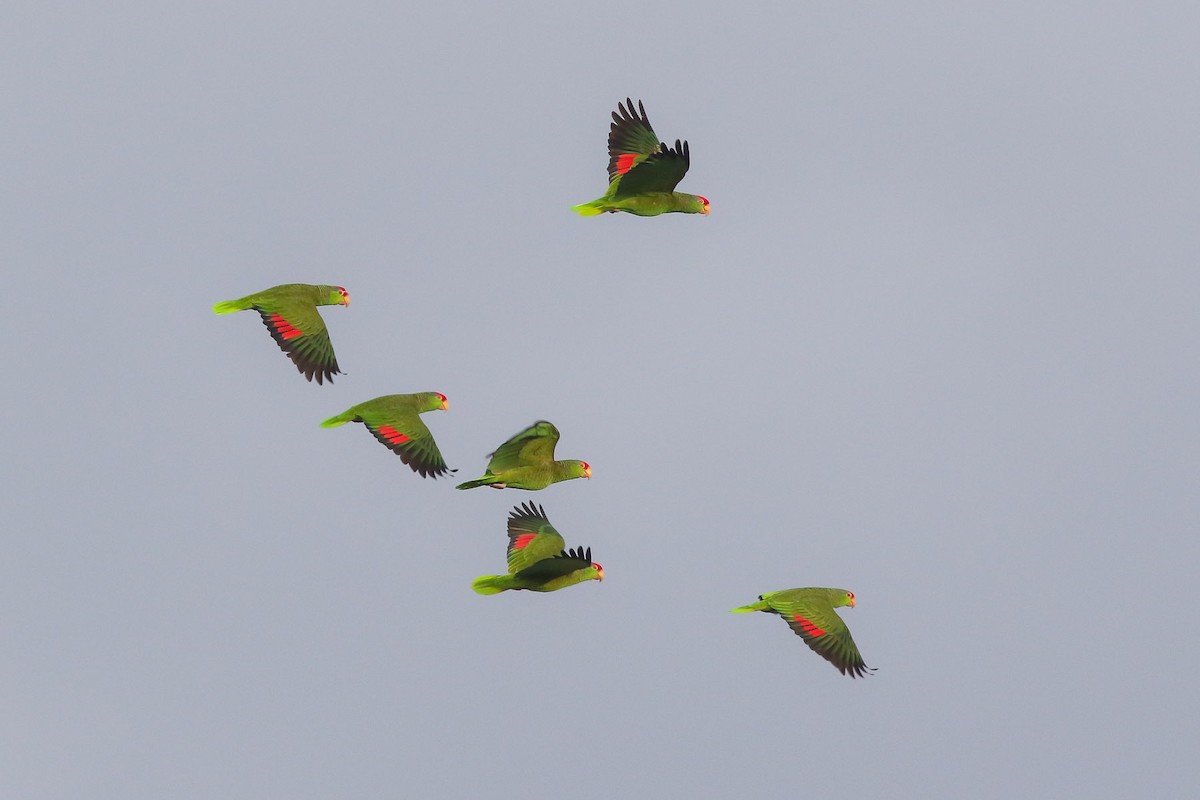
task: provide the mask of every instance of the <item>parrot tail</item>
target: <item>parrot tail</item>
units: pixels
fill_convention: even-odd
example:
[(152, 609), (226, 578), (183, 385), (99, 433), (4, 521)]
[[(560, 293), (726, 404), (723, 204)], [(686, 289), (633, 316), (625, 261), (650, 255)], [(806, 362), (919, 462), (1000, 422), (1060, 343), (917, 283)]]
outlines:
[(572, 210), (585, 217), (599, 215), (603, 213), (604, 209), (596, 205), (601, 201), (593, 201), (588, 203), (573, 206)]
[(766, 611), (769, 609), (769, 605), (761, 599), (754, 603), (732, 609), (731, 608), (731, 613), (744, 613), (758, 611)]
[(461, 490), (474, 488), (491, 485), (495, 483), (495, 479), (491, 477), (484, 477), (482, 478), (473, 480), (462, 483), (456, 486), (456, 488)]
[(492, 575), (490, 576), (482, 576), (474, 580), (472, 584), (473, 591), (483, 595), (489, 595), (498, 593), (513, 588), (511, 584), (511, 576)]
[(328, 428), (336, 427), (356, 420), (356, 416), (351, 409), (322, 421), (319, 427)]
[(243, 310), (250, 308), (250, 305), (241, 300), (233, 300), (231, 301), (225, 301), (216, 303), (213, 307), (214, 314), (225, 314)]

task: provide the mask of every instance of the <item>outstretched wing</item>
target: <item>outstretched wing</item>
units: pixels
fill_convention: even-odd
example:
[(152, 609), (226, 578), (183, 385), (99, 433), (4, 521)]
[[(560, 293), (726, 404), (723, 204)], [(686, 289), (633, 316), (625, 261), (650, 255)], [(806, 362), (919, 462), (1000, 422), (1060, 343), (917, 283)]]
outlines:
[(525, 503), (515, 507), (510, 513), (508, 523), (508, 534), (507, 561), (509, 573), (515, 574), (531, 567), (543, 560), (557, 556), (565, 546), (564, 540), (547, 519), (543, 508), (532, 503)]
[(613, 112), (608, 141), (609, 160), (608, 173), (610, 182), (619, 176), (625, 175), (636, 165), (660, 150), (660, 141), (651, 126), (641, 101), (639, 100), (637, 114), (633, 113), (634, 106), (631, 99), (627, 99), (624, 104), (618, 103), (618, 112)]
[(261, 316), (272, 337), (309, 381), (315, 379), (319, 385), (325, 380), (332, 382), (332, 376), (340, 372), (326, 326), (314, 304), (302, 302), (258, 303), (254, 308)]
[(590, 546), (585, 552), (583, 548), (578, 548), (545, 558), (515, 573), (514, 577), (519, 580), (543, 584), (558, 578), (564, 577), (592, 565)]
[(772, 610), (782, 616), (794, 632), (801, 637), (810, 648), (835, 666), (843, 675), (848, 674), (852, 677), (863, 677), (874, 670), (867, 667), (844, 622), (828, 602), (818, 599), (806, 597), (772, 597), (764, 595)]
[(560, 435), (558, 429), (550, 422), (541, 420), (510, 438), (491, 455), (487, 470), (494, 473), (517, 467), (550, 464), (554, 459), (554, 451)]
[(369, 416), (363, 417), (363, 423), (376, 439), (398, 455), (402, 461), (423, 477), (440, 477), (456, 471), (448, 468), (430, 431), (417, 414)]
[(650, 193), (663, 192), (668, 193), (673, 192), (690, 167), (690, 152), (686, 141), (682, 142), (677, 139), (674, 148), (669, 148), (663, 143), (658, 150), (630, 169), (615, 186), (614, 198), (632, 197)]

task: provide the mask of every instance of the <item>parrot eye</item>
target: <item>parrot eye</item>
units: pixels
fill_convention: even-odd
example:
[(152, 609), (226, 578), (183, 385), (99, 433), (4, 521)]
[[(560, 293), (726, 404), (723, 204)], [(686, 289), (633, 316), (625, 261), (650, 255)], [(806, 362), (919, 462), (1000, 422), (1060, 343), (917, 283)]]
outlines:
[(855, 599), (855, 596), (853, 592), (847, 592), (849, 599)]
[(590, 470), (590, 464), (587, 462), (582, 462), (583, 469), (588, 470)]

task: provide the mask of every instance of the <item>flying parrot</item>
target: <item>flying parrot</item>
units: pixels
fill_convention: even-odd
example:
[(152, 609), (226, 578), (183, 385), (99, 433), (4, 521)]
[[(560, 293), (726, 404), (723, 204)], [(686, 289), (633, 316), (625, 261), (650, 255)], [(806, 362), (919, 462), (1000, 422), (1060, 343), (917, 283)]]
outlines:
[(402, 461), (423, 477), (438, 477), (457, 471), (448, 468), (428, 428), (418, 415), (429, 411), (449, 409), (447, 398), (439, 392), (423, 392), (414, 394), (385, 395), (356, 405), (344, 412), (321, 422), (321, 427), (332, 428), (351, 422), (362, 422), (376, 439), (398, 455)]
[(591, 479), (591, 468), (587, 462), (576, 460), (554, 460), (554, 450), (560, 436), (558, 429), (550, 422), (542, 420), (537, 422), (509, 439), (492, 453), (484, 477), (457, 485), (457, 489), (469, 489), (481, 486), (491, 486), (498, 489), (511, 488), (530, 490), (539, 490), (559, 481), (583, 477)]
[(219, 315), (254, 308), (261, 316), (263, 322), (278, 345), (310, 382), (315, 378), (319, 385), (326, 379), (333, 383), (332, 376), (340, 373), (327, 329), (316, 307), (323, 305), (350, 305), (350, 297), (345, 288), (331, 285), (283, 284), (236, 300), (220, 302), (213, 306), (213, 311)]
[(813, 651), (837, 667), (843, 675), (848, 674), (852, 677), (864, 677), (875, 670), (865, 665), (846, 625), (834, 610), (838, 607), (857, 605), (854, 593), (843, 589), (829, 588), (797, 588), (760, 595), (758, 602), (732, 609), (733, 613), (760, 611), (780, 615), (797, 635), (803, 639)]
[(618, 103), (618, 112), (613, 112), (608, 140), (609, 160), (608, 166), (609, 186), (604, 195), (597, 200), (572, 207), (581, 216), (591, 216), (606, 212), (623, 211), (641, 216), (654, 216), (671, 212), (709, 214), (709, 201), (701, 196), (675, 192), (675, 188), (687, 172), (690, 162), (688, 142), (677, 140), (673, 149), (659, 140), (651, 126), (641, 101), (635, 115), (632, 100), (628, 98), (624, 104)]
[(508, 574), (482, 576), (473, 581), (472, 588), (479, 594), (493, 594), (508, 590), (525, 590), (548, 592), (589, 580), (603, 581), (604, 575), (603, 566), (592, 561), (590, 547), (564, 550), (565, 541), (550, 523), (541, 507), (528, 503), (513, 508), (510, 513), (507, 527), (509, 540), (507, 551)]

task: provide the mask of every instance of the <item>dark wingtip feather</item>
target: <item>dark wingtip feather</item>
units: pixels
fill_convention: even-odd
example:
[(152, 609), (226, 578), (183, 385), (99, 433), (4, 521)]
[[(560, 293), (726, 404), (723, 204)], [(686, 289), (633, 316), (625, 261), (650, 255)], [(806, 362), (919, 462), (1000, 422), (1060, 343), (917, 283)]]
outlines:
[(515, 520), (533, 518), (540, 518), (549, 521), (543, 508), (531, 502), (526, 502), (514, 507), (510, 514), (510, 519)]
[(556, 558), (570, 558), (585, 561), (588, 565), (592, 564), (590, 546), (585, 551), (583, 547), (574, 548), (562, 551)]

